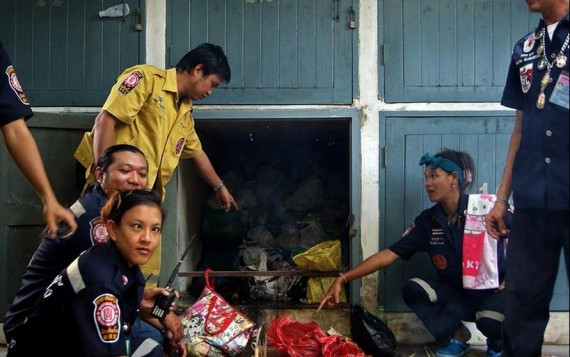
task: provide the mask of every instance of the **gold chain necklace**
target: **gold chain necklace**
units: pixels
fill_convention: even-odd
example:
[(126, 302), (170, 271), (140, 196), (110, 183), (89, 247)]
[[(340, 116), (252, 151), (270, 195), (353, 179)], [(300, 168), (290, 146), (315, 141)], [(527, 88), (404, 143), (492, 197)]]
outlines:
[(552, 81), (550, 73), (555, 62), (558, 68), (563, 68), (567, 62), (567, 58), (564, 54), (569, 42), (570, 34), (568, 34), (558, 54), (556, 56), (555, 52), (551, 53), (551, 57), (553, 58), (552, 62), (549, 61), (546, 52), (545, 38), (546, 34), (546, 26), (541, 29), (540, 38), (541, 42), (537, 50), (537, 54), (542, 56), (542, 57), (537, 64), (537, 69), (541, 71), (546, 68), (546, 71), (540, 82), (540, 92), (537, 99), (536, 106), (539, 109), (543, 109), (545, 104), (546, 99), (544, 91)]

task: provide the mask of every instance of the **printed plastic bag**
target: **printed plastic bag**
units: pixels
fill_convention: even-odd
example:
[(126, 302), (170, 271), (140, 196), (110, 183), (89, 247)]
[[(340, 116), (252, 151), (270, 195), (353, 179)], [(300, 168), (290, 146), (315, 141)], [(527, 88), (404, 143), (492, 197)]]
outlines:
[(328, 336), (325, 333), (316, 322), (301, 323), (288, 316), (281, 316), (272, 320), (267, 332), (267, 336), (269, 343), (277, 348), (281, 352), (291, 357), (318, 357), (322, 356), (321, 351), (321, 344), (318, 339)]
[(463, 255), (462, 259), (463, 281), (463, 287), (467, 289), (490, 289), (499, 287), (498, 256), (497, 241), (488, 235), (484, 222), (484, 218), (493, 206), (496, 198), (495, 194), (470, 194), (469, 197), (463, 239)]
[(330, 271), (339, 270), (341, 263), (341, 245), (339, 240), (334, 241), (330, 240), (318, 244), (312, 247), (308, 250), (293, 257), (293, 260), (296, 265), (302, 269), (307, 270)]
[(379, 319), (360, 306), (355, 304), (351, 316), (351, 334), (353, 339), (366, 354), (378, 357), (385, 357), (392, 356), (397, 346), (395, 337), (392, 331)]

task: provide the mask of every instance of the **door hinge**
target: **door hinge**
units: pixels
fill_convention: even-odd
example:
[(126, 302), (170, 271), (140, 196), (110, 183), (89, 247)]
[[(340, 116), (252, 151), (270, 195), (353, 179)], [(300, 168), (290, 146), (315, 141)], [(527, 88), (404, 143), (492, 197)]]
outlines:
[(386, 168), (387, 166), (387, 146), (384, 146), (382, 149), (383, 163), (382, 161), (383, 168)]

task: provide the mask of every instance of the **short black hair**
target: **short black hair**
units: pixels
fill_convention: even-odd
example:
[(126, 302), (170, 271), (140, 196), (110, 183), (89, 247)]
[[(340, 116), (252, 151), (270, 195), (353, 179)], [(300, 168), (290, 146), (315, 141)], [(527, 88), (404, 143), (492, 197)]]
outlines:
[(176, 70), (179, 72), (191, 72), (197, 65), (202, 64), (204, 69), (203, 70), (203, 75), (218, 74), (224, 82), (229, 83), (231, 78), (231, 70), (226, 55), (221, 47), (210, 43), (203, 43), (198, 46), (187, 53), (180, 59), (176, 66)]
[(476, 171), (474, 161), (470, 155), (466, 152), (458, 151), (446, 148), (444, 148), (433, 157), (442, 157), (451, 161), (459, 165), (463, 171), (463, 184), (460, 191), (467, 193), (473, 184), (474, 179), (476, 175)]
[[(140, 154), (146, 159), (145, 155), (141, 150), (134, 146), (126, 144), (120, 144), (114, 145), (109, 147), (102, 152), (97, 162), (96, 167), (101, 169), (102, 171), (106, 173), (109, 166), (113, 163), (115, 159), (114, 154), (118, 152), (128, 151), (133, 153)], [(147, 165), (148, 167), (148, 160)]]

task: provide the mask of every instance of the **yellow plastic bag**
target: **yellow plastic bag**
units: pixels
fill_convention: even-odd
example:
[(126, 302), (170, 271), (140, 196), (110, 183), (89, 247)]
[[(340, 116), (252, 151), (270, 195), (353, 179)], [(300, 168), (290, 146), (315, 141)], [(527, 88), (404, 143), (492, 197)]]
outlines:
[[(320, 303), (334, 282), (336, 278), (334, 277), (320, 277), (316, 278), (309, 278), (307, 284), (307, 299), (302, 302), (310, 304)], [(344, 287), (340, 293), (339, 302), (346, 303), (347, 299)]]
[(340, 269), (341, 263), (341, 245), (339, 240), (330, 240), (319, 243), (308, 250), (302, 253), (295, 255), (293, 258), (294, 263), (300, 268), (306, 270), (328, 271), (332, 271)]

